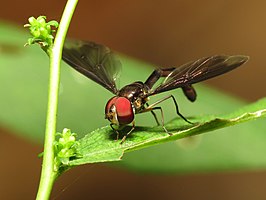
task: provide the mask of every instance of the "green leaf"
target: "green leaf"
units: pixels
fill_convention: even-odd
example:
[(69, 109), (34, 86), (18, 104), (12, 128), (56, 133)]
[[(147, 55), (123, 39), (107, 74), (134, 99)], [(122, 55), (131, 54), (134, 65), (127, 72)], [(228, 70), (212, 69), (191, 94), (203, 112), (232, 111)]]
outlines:
[(71, 165), (77, 165), (89, 163), (112, 161), (120, 160), (124, 152), (132, 151), (135, 150), (153, 145), (175, 140), (200, 134), (206, 132), (225, 127), (230, 126), (250, 120), (266, 116), (266, 98), (262, 100), (241, 109), (228, 115), (207, 116), (199, 117), (193, 117), (189, 120), (194, 121), (195, 125), (188, 124), (179, 118), (177, 118), (166, 124), (166, 128), (174, 135), (171, 136), (164, 132), (161, 126), (152, 128), (146, 127), (136, 127), (132, 135), (122, 144), (118, 141), (114, 141), (115, 135), (114, 137), (113, 131), (110, 127), (106, 127), (96, 130), (91, 133), (87, 134), (84, 138), (80, 140), (80, 145), (76, 150), (81, 154), (82, 158), (74, 160), (69, 163)]

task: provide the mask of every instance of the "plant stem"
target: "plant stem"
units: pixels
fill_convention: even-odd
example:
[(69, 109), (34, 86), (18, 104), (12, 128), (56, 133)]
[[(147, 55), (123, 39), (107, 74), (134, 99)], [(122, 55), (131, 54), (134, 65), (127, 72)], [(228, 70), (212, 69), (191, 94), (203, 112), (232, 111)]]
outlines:
[(60, 77), (60, 63), (62, 55), (62, 50), (67, 31), (73, 14), (76, 6), (79, 0), (68, 0), (60, 22), (58, 30), (54, 41), (54, 45), (49, 48), (47, 52), (50, 57), (50, 75), (48, 97), (48, 105), (46, 123), (45, 137), (42, 169), (39, 187), (36, 199), (39, 200), (44, 200), (49, 199), (50, 195), (55, 179), (59, 176), (59, 172), (55, 170), (54, 161), (54, 145), (56, 130), (56, 117), (57, 113), (58, 97)]

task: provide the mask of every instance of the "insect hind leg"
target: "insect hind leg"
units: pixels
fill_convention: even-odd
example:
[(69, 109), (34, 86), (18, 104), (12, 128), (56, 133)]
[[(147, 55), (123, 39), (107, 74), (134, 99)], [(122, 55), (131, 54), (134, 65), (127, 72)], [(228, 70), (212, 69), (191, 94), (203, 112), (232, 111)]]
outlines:
[(177, 102), (176, 101), (176, 100), (173, 95), (170, 95), (169, 98), (171, 97), (172, 98), (176, 108), (176, 113), (185, 121), (191, 124), (194, 124), (188, 120), (180, 113)]

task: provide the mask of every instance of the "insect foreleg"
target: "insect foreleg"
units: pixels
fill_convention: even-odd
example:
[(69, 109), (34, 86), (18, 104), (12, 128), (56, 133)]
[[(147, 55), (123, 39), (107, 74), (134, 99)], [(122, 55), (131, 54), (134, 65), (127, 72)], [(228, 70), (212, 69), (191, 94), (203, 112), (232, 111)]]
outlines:
[(116, 140), (120, 139), (119, 138), (119, 131), (114, 128), (113, 125), (115, 125), (111, 123), (110, 126), (112, 129), (112, 130), (116, 132), (117, 136)]
[(125, 137), (124, 135), (120, 143), (121, 144), (125, 141), (128, 135), (130, 135), (130, 134), (135, 128), (135, 121), (132, 122), (132, 127), (128, 133), (126, 133)]

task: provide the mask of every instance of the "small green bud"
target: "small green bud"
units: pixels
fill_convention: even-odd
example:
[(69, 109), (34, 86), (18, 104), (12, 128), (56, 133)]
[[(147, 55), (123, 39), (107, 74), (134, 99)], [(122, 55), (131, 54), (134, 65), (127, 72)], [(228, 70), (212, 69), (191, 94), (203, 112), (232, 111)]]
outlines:
[(70, 159), (77, 156), (77, 147), (79, 144), (76, 140), (76, 135), (75, 133), (71, 133), (70, 129), (65, 128), (62, 133), (57, 133), (57, 136), (59, 136), (58, 142), (57, 140), (54, 145), (55, 151), (55, 165), (56, 165), (55, 169), (57, 169), (62, 165), (66, 165), (69, 163)]
[(55, 33), (56, 29), (55, 31), (54, 29), (58, 28), (59, 23), (54, 20), (47, 22), (46, 21), (46, 17), (44, 16), (39, 16), (37, 19), (33, 17), (28, 18), (29, 24), (25, 24), (24, 27), (28, 27), (33, 37), (28, 39), (28, 42), (24, 45), (29, 45), (37, 43), (41, 45), (43, 47), (47, 47), (52, 45), (53, 43), (54, 38), (53, 33)]

